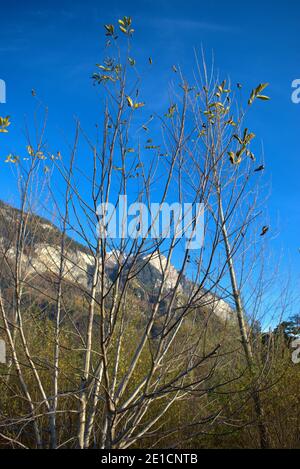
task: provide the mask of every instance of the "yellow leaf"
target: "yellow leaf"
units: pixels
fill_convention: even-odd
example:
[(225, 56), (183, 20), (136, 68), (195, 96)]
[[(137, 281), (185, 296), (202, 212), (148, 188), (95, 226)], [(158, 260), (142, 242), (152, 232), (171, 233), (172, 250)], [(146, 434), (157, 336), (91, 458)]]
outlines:
[(28, 145), (27, 147), (27, 151), (30, 156), (34, 156), (34, 148), (33, 150), (32, 146)]
[(15, 156), (11, 154), (9, 154), (6, 159), (5, 162), (6, 163), (12, 163), (14, 164), (18, 162), (19, 158), (18, 156)]
[(134, 105), (133, 101), (130, 96), (126, 96), (128, 106), (132, 108)]
[(134, 109), (137, 109), (142, 107), (146, 104), (144, 102), (140, 102), (138, 103), (134, 103)]

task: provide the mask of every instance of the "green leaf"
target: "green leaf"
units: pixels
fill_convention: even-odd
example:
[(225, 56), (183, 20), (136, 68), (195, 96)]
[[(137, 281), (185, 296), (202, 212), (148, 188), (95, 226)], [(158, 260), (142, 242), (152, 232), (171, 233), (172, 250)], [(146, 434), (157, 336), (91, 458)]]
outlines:
[(242, 145), (243, 143), (242, 139), (236, 134), (234, 134), (233, 137), (234, 138)]
[(10, 116), (6, 116), (5, 118), (1, 117), (0, 118), (0, 133), (8, 133), (7, 126), (8, 128), (11, 124), (10, 120)]
[(260, 93), (268, 86), (269, 86), (269, 83), (265, 83), (258, 85), (252, 92), (250, 98), (248, 102), (249, 105), (252, 105), (253, 101), (257, 98), (263, 100), (269, 100), (270, 98), (266, 96), (261, 95)]
[(136, 62), (135, 59), (134, 59), (130, 57), (128, 57), (128, 61), (131, 66), (134, 66)]
[(257, 95), (257, 99), (263, 100), (266, 101), (270, 100), (270, 97), (263, 95)]
[(133, 33), (134, 31), (135, 30), (130, 28), (132, 21), (133, 20), (129, 17), (124, 16), (123, 18), (118, 20), (119, 25), (119, 29), (125, 34), (129, 35)]
[(11, 154), (9, 154), (6, 159), (5, 162), (6, 163), (12, 163), (14, 164), (18, 162), (19, 161), (19, 157), (17, 156), (15, 156)]
[(258, 85), (258, 86), (255, 90), (256, 95), (261, 93), (261, 91), (262, 91), (269, 86), (269, 83), (265, 83)]
[(106, 33), (107, 36), (113, 36), (114, 34), (114, 26), (112, 24), (111, 24), (104, 25), (105, 28), (107, 32)]
[(30, 145), (27, 146), (27, 151), (30, 156), (34, 156), (34, 150), (32, 146)]
[(171, 105), (168, 110), (168, 113), (164, 115), (167, 116), (165, 117), (171, 118), (173, 117), (176, 109), (176, 104), (172, 105)]
[(234, 153), (234, 152), (231, 151), (229, 152), (228, 153), (230, 160), (231, 164), (236, 165), (241, 163), (241, 159), (239, 155)]

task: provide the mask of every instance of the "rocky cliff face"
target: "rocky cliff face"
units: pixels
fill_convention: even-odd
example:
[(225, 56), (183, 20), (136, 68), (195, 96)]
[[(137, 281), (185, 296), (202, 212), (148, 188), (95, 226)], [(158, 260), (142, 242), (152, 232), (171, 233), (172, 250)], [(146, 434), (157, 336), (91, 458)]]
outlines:
[[(32, 214), (27, 220), (24, 238), (24, 254), (22, 258), (22, 267), (23, 275), (33, 281), (46, 275), (57, 277), (60, 267), (61, 250), (60, 245), (61, 233), (57, 227), (47, 220)], [(179, 273), (171, 263), (167, 268), (167, 258), (159, 253), (135, 258), (134, 269), (137, 273), (132, 290), (137, 297), (151, 303), (156, 295), (161, 285), (163, 271), (166, 271), (164, 286), (166, 297), (171, 294), (178, 282)], [(87, 248), (67, 236), (64, 267), (64, 280), (74, 285), (78, 285), (85, 290), (91, 286), (95, 263), (95, 258)], [(0, 202), (0, 258), (7, 263), (13, 264), (16, 256), (16, 233), (19, 226), (20, 212), (8, 205)], [(198, 296), (201, 309), (210, 314), (214, 314), (223, 321), (231, 320), (234, 316), (233, 312), (229, 305), (221, 299), (208, 292), (201, 291)], [(105, 269), (108, 287), (114, 278), (121, 262), (125, 265), (124, 272), (131, 267), (132, 259), (121, 256), (119, 252), (115, 251), (108, 254), (105, 263)], [(181, 302), (180, 298), (187, 298), (194, 286), (189, 280), (184, 277), (180, 280), (177, 290), (178, 296), (177, 301)]]

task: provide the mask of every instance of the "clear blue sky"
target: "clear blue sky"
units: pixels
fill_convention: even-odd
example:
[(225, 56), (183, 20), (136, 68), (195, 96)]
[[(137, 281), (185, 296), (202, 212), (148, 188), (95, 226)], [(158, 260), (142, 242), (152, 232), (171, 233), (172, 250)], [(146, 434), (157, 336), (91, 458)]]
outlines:
[[(11, 115), (14, 123), (8, 136), (1, 139), (0, 155), (2, 160), (9, 150), (18, 153), (23, 131), (25, 114), (30, 119), (34, 108), (30, 89), (35, 88), (38, 94), (50, 108), (48, 134), (52, 141), (59, 141), (73, 129), (73, 115), (77, 114), (87, 128), (97, 121), (96, 93), (90, 79), (94, 66), (103, 57), (103, 25), (125, 15), (133, 17), (135, 30), (135, 42), (142, 53), (153, 57), (153, 65), (157, 71), (148, 83), (149, 93), (154, 95), (159, 105), (163, 104), (164, 96), (159, 91), (170, 77), (170, 66), (174, 63), (182, 65), (185, 69), (191, 67), (193, 62), (193, 48), (200, 50), (202, 44), (208, 56), (213, 50), (216, 64), (222, 76), (229, 76), (233, 82), (243, 82), (246, 97), (249, 90), (260, 82), (270, 82), (268, 93), (273, 99), (252, 109), (251, 127), (263, 144), (267, 170), (265, 174), (266, 181), (271, 181), (272, 189), (269, 204), (269, 212), (273, 233), (270, 237), (271, 248), (279, 253), (283, 248), (286, 266), (299, 279), (300, 267), (300, 207), (299, 203), (300, 133), (300, 106), (291, 102), (291, 82), (300, 77), (300, 4), (298, 0), (284, 2), (265, 0), (247, 2), (235, 1), (170, 0), (108, 1), (104, 2), (93, 0), (77, 1), (59, 0), (29, 1), (11, 0), (1, 4), (0, 53), (0, 79), (5, 79), (7, 86), (7, 104), (0, 104), (0, 115)], [(1, 177), (0, 198), (8, 198), (10, 189), (9, 168), (1, 162)]]

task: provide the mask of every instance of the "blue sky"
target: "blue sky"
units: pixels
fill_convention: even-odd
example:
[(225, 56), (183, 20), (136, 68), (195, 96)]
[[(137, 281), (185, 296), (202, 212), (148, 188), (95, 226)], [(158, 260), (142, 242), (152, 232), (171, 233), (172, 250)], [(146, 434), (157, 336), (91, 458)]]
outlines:
[[(171, 78), (170, 66), (175, 63), (186, 69), (193, 67), (194, 54), (193, 48), (199, 50), (203, 47), (208, 57), (214, 53), (216, 67), (221, 75), (244, 85), (243, 92), (247, 98), (249, 90), (261, 82), (270, 82), (268, 93), (273, 99), (269, 102), (253, 107), (249, 121), (263, 148), (266, 166), (265, 181), (271, 183), (271, 193), (268, 208), (271, 225), (270, 246), (277, 253), (284, 253), (284, 265), (286, 272), (290, 270), (295, 278), (299, 278), (300, 268), (300, 243), (299, 166), (300, 106), (291, 102), (291, 82), (300, 77), (300, 44), (299, 39), (300, 5), (298, 1), (280, 2), (267, 0), (246, 2), (234, 1), (171, 1), (139, 0), (99, 2), (94, 0), (76, 1), (27, 1), (11, 0), (1, 5), (0, 51), (0, 79), (5, 80), (7, 87), (7, 104), (0, 104), (0, 115), (11, 115), (13, 123), (9, 136), (1, 139), (1, 160), (10, 151), (19, 152), (24, 133), (24, 120), (26, 115), (30, 120), (34, 107), (30, 89), (36, 89), (40, 98), (49, 106), (48, 136), (51, 141), (60, 142), (68, 138), (74, 126), (73, 116), (78, 115), (86, 128), (92, 127), (97, 120), (99, 109), (97, 103), (98, 96), (90, 80), (95, 65), (103, 56), (103, 24), (113, 22), (125, 15), (133, 17), (135, 29), (135, 43), (140, 55), (153, 57), (153, 66), (157, 70), (147, 82), (149, 96), (154, 96), (158, 107), (166, 105), (163, 85)], [(1, 177), (0, 198), (10, 198), (10, 169), (1, 161)]]

